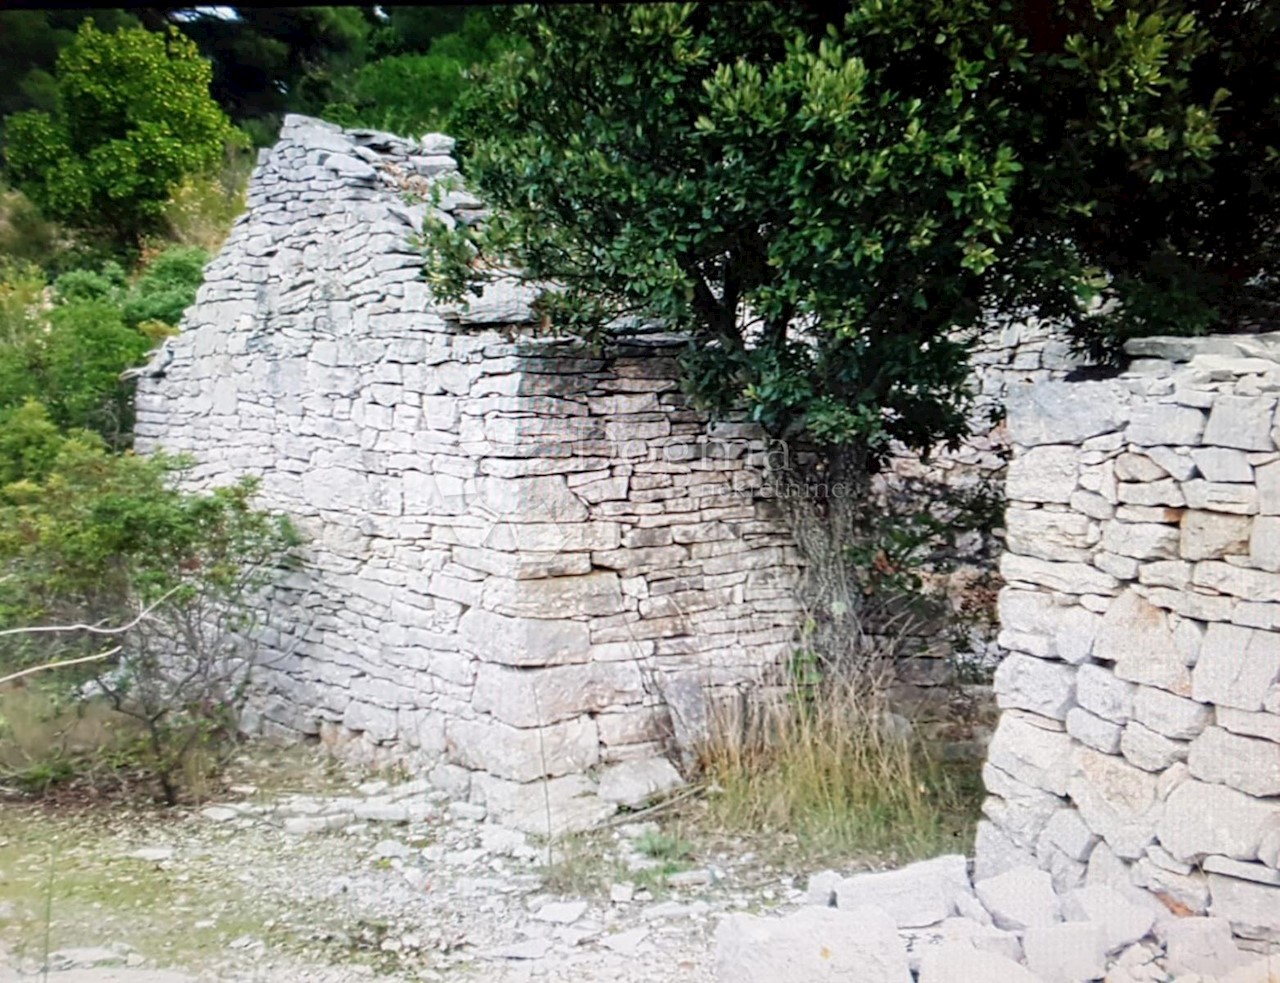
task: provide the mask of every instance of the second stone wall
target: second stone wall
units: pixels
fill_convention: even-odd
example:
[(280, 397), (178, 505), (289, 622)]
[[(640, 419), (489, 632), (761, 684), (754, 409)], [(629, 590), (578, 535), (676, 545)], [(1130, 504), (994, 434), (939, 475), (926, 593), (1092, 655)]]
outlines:
[(1152, 339), (1130, 344), (1131, 370), (1111, 381), (1045, 383), (1012, 392), (1007, 423), (1015, 452), (1008, 472), (1007, 549), (1001, 564), (1000, 643), (1009, 651), (994, 679), (1002, 714), (984, 771), (988, 797), (976, 847), (979, 878), (1028, 862), (1050, 871), (1060, 891), (1094, 881), (1154, 894), (1171, 908), (1226, 917), (1240, 938), (1280, 942), (1280, 418), (1280, 334), (1195, 340)]

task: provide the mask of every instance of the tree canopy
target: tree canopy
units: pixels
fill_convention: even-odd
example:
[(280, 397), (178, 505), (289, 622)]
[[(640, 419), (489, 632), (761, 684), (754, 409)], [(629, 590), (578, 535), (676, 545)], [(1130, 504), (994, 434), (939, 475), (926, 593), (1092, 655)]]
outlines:
[(212, 172), (222, 161), (226, 145), (236, 134), (228, 119), (210, 96), (211, 65), (199, 55), (194, 44), (173, 28), (163, 35), (138, 28), (104, 34), (89, 19), (83, 22), (73, 43), (59, 53), (56, 78), (57, 106), (53, 113), (34, 110), (14, 115), (8, 122), (6, 153), (10, 174), (46, 214), (72, 224), (105, 228), (121, 241), (132, 241), (156, 222), (173, 186), (188, 174)]
[[(687, 361), (690, 388), (712, 405), (744, 404), (778, 434), (805, 434), (861, 467), (874, 467), (893, 439), (922, 450), (964, 429), (964, 335), (995, 312), (1027, 310), (1065, 319), (1095, 339), (1135, 330), (1194, 330), (1228, 322), (1237, 309), (1224, 289), (1161, 292), (1170, 262), (1214, 280), (1228, 263), (1254, 274), (1270, 268), (1276, 223), (1276, 161), (1265, 133), (1277, 120), (1276, 84), (1237, 97), (1219, 90), (1243, 82), (1250, 56), (1269, 51), (1257, 38), (1242, 46), (1216, 38), (1225, 22), (1195, 15), (1200, 5), (1149, 0), (1140, 3), (875, 0), (835, 10), (817, 5), (544, 6), (513, 9), (508, 28), (523, 46), (476, 73), (459, 109), (464, 174), (495, 212), (483, 227), (433, 230), (427, 268), (440, 292), (460, 298), (498, 270), (519, 269), (529, 280), (556, 284), (544, 301), (557, 327), (598, 338), (618, 315), (652, 316), (692, 335)], [(1264, 118), (1263, 135), (1244, 134), (1232, 115), (1238, 97)], [(1104, 289), (1120, 302), (1119, 313), (1089, 314), (1079, 301)], [(1231, 233), (1231, 221), (1242, 207), (1253, 207), (1267, 232)], [(1240, 172), (1258, 176), (1251, 200), (1220, 193)], [(1275, 14), (1253, 6), (1253, 28), (1276, 39)]]

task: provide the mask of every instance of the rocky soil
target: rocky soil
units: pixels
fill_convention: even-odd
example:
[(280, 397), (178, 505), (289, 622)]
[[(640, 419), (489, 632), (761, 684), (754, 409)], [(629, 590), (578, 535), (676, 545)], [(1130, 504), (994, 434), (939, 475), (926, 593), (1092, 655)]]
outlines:
[(301, 793), (237, 784), (217, 801), (173, 815), (103, 807), (71, 815), (9, 800), (0, 805), (0, 983), (38, 979), (48, 952), (49, 980), (59, 983), (169, 983), (387, 980), (582, 981), (714, 980), (710, 939), (718, 915), (803, 900), (804, 879), (768, 866), (739, 843), (684, 842), (667, 819), (660, 824), (641, 817), (551, 849), (524, 834), (485, 821), (482, 807), (448, 803), (420, 782), (370, 782), (357, 786), (339, 781)]

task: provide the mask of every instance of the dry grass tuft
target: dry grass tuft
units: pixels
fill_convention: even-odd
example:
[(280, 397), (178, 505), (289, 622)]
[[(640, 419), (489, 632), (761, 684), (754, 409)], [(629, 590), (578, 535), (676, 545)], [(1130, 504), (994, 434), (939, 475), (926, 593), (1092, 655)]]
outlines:
[(871, 856), (896, 863), (944, 852), (968, 852), (981, 793), (975, 765), (945, 764), (918, 739), (907, 720), (889, 713), (875, 686), (844, 681), (823, 681), (808, 687), (795, 686), (780, 698), (756, 708), (745, 721), (722, 720), (702, 752), (702, 768), (716, 792), (707, 800), (712, 817), (730, 832), (793, 834), (809, 856)]

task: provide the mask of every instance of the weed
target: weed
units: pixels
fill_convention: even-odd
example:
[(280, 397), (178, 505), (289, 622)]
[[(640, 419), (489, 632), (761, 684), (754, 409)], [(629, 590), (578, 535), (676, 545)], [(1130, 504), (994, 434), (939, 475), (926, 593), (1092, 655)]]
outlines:
[(702, 753), (702, 766), (716, 791), (708, 801), (711, 817), (729, 831), (794, 833), (803, 851), (811, 855), (858, 852), (901, 861), (948, 851), (967, 851), (980, 797), (980, 784), (958, 771), (962, 765), (943, 765), (912, 731), (904, 733), (872, 686), (827, 680), (799, 695), (756, 706), (744, 725), (720, 726)]

